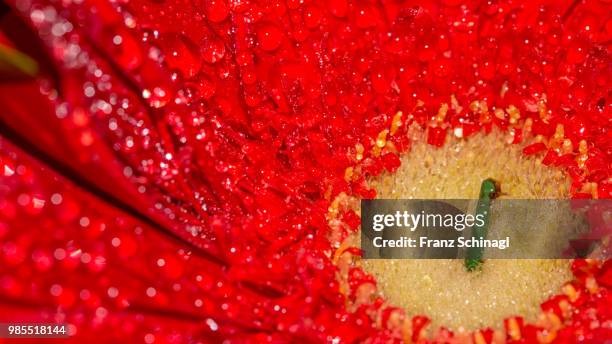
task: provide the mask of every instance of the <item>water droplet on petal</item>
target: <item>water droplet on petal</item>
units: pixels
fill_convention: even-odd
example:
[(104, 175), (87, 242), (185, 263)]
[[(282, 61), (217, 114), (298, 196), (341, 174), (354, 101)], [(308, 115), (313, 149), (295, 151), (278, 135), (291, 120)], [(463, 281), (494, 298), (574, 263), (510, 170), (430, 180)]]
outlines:
[(215, 63), (221, 60), (225, 55), (225, 46), (222, 40), (216, 37), (212, 36), (205, 39), (201, 47), (201, 51), (202, 57), (206, 62), (211, 63)]
[(267, 23), (260, 26), (257, 31), (257, 38), (262, 49), (268, 51), (272, 51), (278, 48), (282, 42), (284, 37), (283, 33), (279, 28), (272, 24)]
[(223, 0), (205, 0), (204, 8), (208, 19), (213, 22), (217, 23), (223, 21), (228, 16), (229, 10), (225, 1)]
[(161, 47), (165, 54), (164, 58), (168, 66), (172, 69), (180, 71), (183, 76), (189, 79), (196, 75), (201, 66), (201, 61), (197, 53), (197, 46), (188, 38), (182, 34), (169, 33), (162, 36), (160, 43)]
[(112, 32), (108, 32), (104, 34), (104, 41), (106, 41), (105, 46), (109, 48), (111, 57), (123, 68), (126, 70), (133, 70), (140, 66), (143, 60), (143, 53), (137, 39), (131, 35), (131, 33), (126, 30), (119, 29), (119, 30)]
[(157, 86), (152, 89), (144, 89), (142, 92), (142, 97), (148, 102), (151, 107), (156, 108), (161, 108), (165, 106), (169, 100), (170, 96), (168, 92), (165, 88)]

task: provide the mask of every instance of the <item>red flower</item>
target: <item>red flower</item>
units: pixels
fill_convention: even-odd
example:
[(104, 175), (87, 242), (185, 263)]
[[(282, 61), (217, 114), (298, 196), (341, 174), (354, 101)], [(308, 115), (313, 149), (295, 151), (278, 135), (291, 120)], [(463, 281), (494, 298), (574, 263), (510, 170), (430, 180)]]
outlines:
[[(464, 137), (493, 125), (514, 133), (514, 142), (521, 142), (529, 130), (542, 139), (525, 153), (549, 152), (551, 162), (569, 170), (575, 194), (607, 197), (610, 191), (612, 151), (610, 104), (610, 6), (605, 2), (538, 1), (521, 4), (511, 1), (425, 3), (317, 1), (76, 1), (16, 0), (1, 8), (0, 154), (0, 317), (2, 321), (41, 321), (70, 323), (76, 341), (215, 342), (227, 339), (237, 342), (336, 342), (400, 340), (402, 335), (371, 318), (372, 311), (385, 307), (380, 300), (351, 312), (344, 307), (347, 297), (339, 290), (325, 216), (331, 199), (342, 191), (372, 197), (362, 178), (346, 171), (359, 163), (372, 175), (398, 168), (397, 154), (409, 144), (400, 138), (412, 121), (430, 129), (429, 142), (441, 146), (440, 130)], [(545, 305), (565, 321), (556, 340), (594, 342), (611, 336), (609, 265), (587, 262), (576, 268), (578, 283), (566, 285), (566, 298), (554, 298)], [(536, 340), (550, 338), (550, 330), (509, 320), (508, 340)], [(412, 340), (417, 340), (428, 319), (414, 318)], [(558, 314), (558, 301), (569, 302), (576, 308), (569, 316)], [(474, 340), (492, 341), (492, 331), (484, 329), (473, 334)], [(373, 281), (361, 271), (354, 271), (356, 285)], [(440, 339), (453, 334), (442, 330)]]

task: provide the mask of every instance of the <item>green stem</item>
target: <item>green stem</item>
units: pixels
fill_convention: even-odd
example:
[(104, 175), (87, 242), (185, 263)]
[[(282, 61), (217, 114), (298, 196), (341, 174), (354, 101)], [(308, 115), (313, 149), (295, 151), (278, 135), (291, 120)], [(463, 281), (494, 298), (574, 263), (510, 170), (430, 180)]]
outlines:
[(38, 72), (38, 65), (36, 61), (28, 56), (4, 44), (0, 43), (0, 80), (7, 78), (22, 77), (35, 77)]
[[(490, 209), (492, 200), (496, 197), (499, 192), (499, 188), (498, 184), (495, 180), (488, 178), (482, 182), (480, 192), (479, 198), (476, 210), (476, 216), (481, 215), (483, 218), (483, 222), (481, 226), (475, 225), (472, 229), (472, 237), (479, 239), (485, 239), (490, 223)], [(470, 247), (467, 252), (467, 256), (465, 260), (465, 266), (468, 271), (473, 271), (481, 268), (483, 263), (484, 248), (476, 247)]]

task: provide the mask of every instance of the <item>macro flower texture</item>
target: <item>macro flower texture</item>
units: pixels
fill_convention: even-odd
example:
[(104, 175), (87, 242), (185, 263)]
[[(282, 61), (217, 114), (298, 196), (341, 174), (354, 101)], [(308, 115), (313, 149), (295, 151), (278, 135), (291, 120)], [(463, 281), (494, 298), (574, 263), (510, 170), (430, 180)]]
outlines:
[[(468, 329), (434, 325), (429, 314), (417, 314), (389, 300), (378, 288), (378, 279), (360, 264), (360, 248), (348, 239), (360, 229), (360, 210), (346, 202), (379, 197), (370, 180), (407, 168), (415, 174), (421, 165), (406, 165), (403, 159), (418, 142), (437, 152), (453, 142), (499, 133), (500, 151), (520, 147), (515, 159), (527, 159), (561, 174), (568, 181), (567, 199), (612, 199), (612, 3), (608, 0), (472, 0), (409, 1), (391, 0), (5, 0), (0, 3), (0, 323), (66, 323), (68, 338), (42, 339), (33, 342), (118, 343), (608, 343), (612, 341), (612, 261), (605, 259), (575, 259), (569, 263), (568, 277), (540, 303), (534, 319), (518, 314), (505, 314), (499, 323)], [(412, 276), (401, 283), (409, 288)]]

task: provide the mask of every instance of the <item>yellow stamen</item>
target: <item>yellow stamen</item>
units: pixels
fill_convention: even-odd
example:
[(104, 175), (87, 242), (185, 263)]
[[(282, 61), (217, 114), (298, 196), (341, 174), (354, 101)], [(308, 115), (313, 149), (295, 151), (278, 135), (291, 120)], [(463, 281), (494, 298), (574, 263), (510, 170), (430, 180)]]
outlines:
[(562, 289), (564, 290), (563, 291), (568, 297), (571, 302), (575, 302), (578, 298), (579, 297), (579, 293), (571, 283), (565, 284)]
[(508, 334), (511, 338), (513, 340), (517, 341), (521, 339), (521, 333), (519, 325), (516, 319), (517, 318), (510, 318), (508, 322)]
[(509, 89), (507, 80), (505, 81), (502, 86), (500, 90), (500, 97), (503, 98), (505, 97), (505, 95)]
[(558, 149), (561, 145), (563, 143), (564, 137), (564, 128), (563, 124), (558, 124), (556, 127), (555, 133), (551, 138), (549, 142), (549, 146)]
[(394, 135), (401, 126), (403, 122), (402, 121), (403, 112), (402, 111), (398, 111), (394, 116), (392, 120), (390, 131), (391, 135)]
[(524, 123), (523, 130), (527, 133), (532, 131), (533, 121), (533, 119), (531, 118), (527, 118)]
[(382, 148), (384, 148), (387, 142), (387, 136), (389, 132), (390, 131), (386, 129), (381, 131), (378, 135), (375, 143), (376, 143), (372, 150), (372, 155), (376, 157), (380, 155)]
[(578, 148), (579, 154), (576, 158), (577, 163), (580, 168), (584, 168), (588, 159), (588, 152), (587, 143), (585, 140), (581, 140)]
[(451, 96), (451, 109), (457, 113), (461, 113), (463, 110), (463, 108), (459, 103), (457, 99), (454, 94), (452, 95)]
[(474, 333), (474, 343), (477, 344), (486, 344), (486, 341), (483, 335), (479, 330), (478, 332)]
[(505, 119), (505, 113), (503, 109), (497, 108), (494, 110), (494, 114), (498, 119), (503, 120)]
[(590, 276), (592, 277), (588, 277), (585, 282), (585, 285), (587, 289), (591, 294), (595, 294), (598, 292), (599, 288), (597, 282), (594, 277)]
[(386, 129), (379, 133), (376, 141), (376, 145), (380, 148), (383, 148), (386, 144), (386, 140), (387, 134), (390, 132)]
[(442, 122), (443, 122), (446, 117), (449, 107), (447, 103), (442, 103), (439, 109), (436, 117), (436, 121), (441, 123)]
[(540, 117), (544, 123), (548, 124), (551, 117), (551, 113), (550, 112), (547, 108), (546, 101), (546, 97), (544, 94), (542, 98), (538, 102), (538, 112)]
[(520, 110), (513, 105), (509, 105), (506, 111), (509, 115), (510, 118), (509, 121), (512, 124), (516, 124), (520, 118)]
[(356, 159), (357, 161), (361, 161), (363, 158), (364, 147), (361, 143), (357, 143), (355, 146), (356, 154)]
[(353, 167), (347, 167), (345, 171), (344, 178), (346, 182), (351, 182), (353, 175)]
[(572, 152), (573, 150), (573, 145), (570, 139), (564, 139), (562, 145), (562, 151), (564, 154), (568, 154)]

